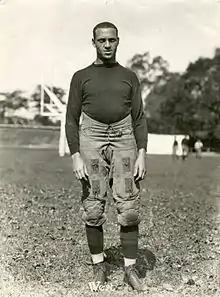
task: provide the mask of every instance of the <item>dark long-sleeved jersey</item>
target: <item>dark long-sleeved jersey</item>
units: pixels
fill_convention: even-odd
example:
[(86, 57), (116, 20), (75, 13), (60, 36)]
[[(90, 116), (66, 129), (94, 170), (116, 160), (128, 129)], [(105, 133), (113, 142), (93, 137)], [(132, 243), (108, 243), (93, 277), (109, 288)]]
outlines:
[(133, 122), (134, 133), (138, 149), (147, 148), (147, 125), (142, 103), (140, 85), (137, 76), (130, 70), (122, 66), (118, 63), (108, 65), (102, 64), (94, 64), (76, 72), (73, 76), (71, 81), (67, 106), (66, 119), (66, 134), (69, 147), (71, 153), (80, 152), (79, 135), (79, 124), (80, 116), (82, 111), (92, 118), (100, 122), (107, 124), (111, 124), (121, 120), (131, 113)]

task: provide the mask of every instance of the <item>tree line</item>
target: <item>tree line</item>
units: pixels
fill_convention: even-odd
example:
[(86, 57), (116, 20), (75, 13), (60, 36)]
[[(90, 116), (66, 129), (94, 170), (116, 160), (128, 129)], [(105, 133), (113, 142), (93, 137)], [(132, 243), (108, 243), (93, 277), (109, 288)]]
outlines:
[[(166, 134), (185, 134), (190, 135), (192, 139), (199, 138), (203, 140), (209, 148), (220, 148), (220, 49), (217, 48), (212, 58), (200, 57), (195, 61), (190, 63), (183, 73), (173, 72), (169, 71), (169, 63), (160, 56), (152, 57), (149, 52), (134, 55), (127, 63), (126, 67), (130, 69), (136, 73), (139, 79), (141, 87), (145, 113), (148, 120), (148, 127), (149, 133)], [(29, 123), (45, 125), (58, 125), (59, 123), (48, 117), (42, 117), (40, 114), (40, 85), (38, 85), (28, 99), (21, 90), (16, 90), (10, 93), (1, 93), (5, 99), (0, 101), (0, 123)], [(15, 112), (21, 109), (35, 110), (35, 117), (31, 120), (24, 119), (14, 116)], [(62, 102), (65, 92), (62, 88), (54, 86), (48, 86), (58, 97)], [(45, 93), (45, 100), (49, 100), (48, 96)]]
[[(31, 95), (28, 98), (23, 91), (18, 89), (12, 92), (0, 93), (0, 94), (4, 99), (0, 101), (0, 123), (11, 124), (18, 124), (41, 125), (45, 126), (46, 125), (54, 126), (59, 125), (59, 120), (51, 117), (46, 116), (42, 116), (40, 112), (41, 98), (41, 85), (37, 85), (35, 89)], [(65, 90), (60, 87), (52, 86), (47, 86), (63, 103), (63, 98), (65, 94)], [(32, 119), (30, 119), (24, 116), (24, 117), (19, 116), (19, 112), (17, 116), (16, 113), (22, 110), (27, 112), (31, 111), (34, 115)], [(50, 99), (46, 92), (44, 95), (44, 102), (49, 104)]]
[(148, 128), (150, 133), (167, 134), (181, 134), (190, 135), (192, 142), (199, 138), (204, 142), (205, 146), (211, 149), (220, 149), (220, 55), (220, 49), (217, 48), (212, 58), (199, 57), (196, 61), (190, 63), (184, 73), (179, 73), (169, 72), (168, 63), (161, 56), (151, 58), (149, 53), (135, 55), (128, 63), (128, 67), (132, 69), (138, 76), (140, 80), (142, 91), (146, 116), (148, 120)]

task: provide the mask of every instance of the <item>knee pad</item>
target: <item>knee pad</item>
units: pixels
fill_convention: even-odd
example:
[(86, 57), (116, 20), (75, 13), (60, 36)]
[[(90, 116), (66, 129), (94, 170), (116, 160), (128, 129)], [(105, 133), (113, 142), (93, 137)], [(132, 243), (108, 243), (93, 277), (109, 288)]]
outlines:
[(135, 226), (139, 224), (141, 220), (139, 216), (139, 215), (138, 211), (134, 209), (129, 209), (131, 210), (125, 210), (125, 211), (118, 214), (118, 221), (121, 226)]
[(86, 201), (88, 202), (84, 204), (84, 206), (83, 221), (87, 224), (91, 226), (98, 226), (103, 224), (106, 220), (105, 208), (105, 204), (103, 203), (96, 202), (92, 201)]

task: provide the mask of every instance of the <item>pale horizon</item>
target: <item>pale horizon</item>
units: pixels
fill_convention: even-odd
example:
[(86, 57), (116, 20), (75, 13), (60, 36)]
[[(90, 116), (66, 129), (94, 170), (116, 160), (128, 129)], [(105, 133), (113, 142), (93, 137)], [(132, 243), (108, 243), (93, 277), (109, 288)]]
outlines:
[(201, 57), (213, 57), (215, 48), (220, 47), (220, 40), (219, 36), (220, 30), (220, 1), (197, 1), (193, 3), (188, 0), (182, 1), (160, 1), (140, 0), (135, 2), (131, 0), (93, 0), (91, 4), (88, 0), (77, 0), (70, 2), (58, 0), (42, 0), (31, 3), (27, 0), (3, 0), (0, 5), (0, 25), (2, 29), (0, 33), (0, 92), (12, 91), (16, 89), (21, 89), (28, 92), (32, 92), (38, 83), (58, 86), (68, 90), (71, 77), (74, 72), (92, 63), (95, 59), (95, 51), (91, 43), (93, 27), (99, 22), (106, 20), (115, 23), (119, 30), (120, 42), (117, 57), (118, 62), (125, 66), (128, 60), (137, 53), (149, 52), (151, 56), (161, 55), (169, 64), (169, 70), (175, 72), (184, 72), (189, 63)]

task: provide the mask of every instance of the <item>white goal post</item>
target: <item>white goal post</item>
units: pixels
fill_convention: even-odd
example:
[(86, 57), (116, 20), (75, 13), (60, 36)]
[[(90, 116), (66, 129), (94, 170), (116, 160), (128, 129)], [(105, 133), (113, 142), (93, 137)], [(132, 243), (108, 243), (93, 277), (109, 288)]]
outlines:
[[(69, 150), (68, 148), (65, 130), (66, 109), (66, 104), (60, 101), (60, 99), (46, 86), (42, 84), (41, 85), (41, 94), (40, 111), (40, 115), (42, 116), (53, 117), (60, 121), (60, 126), (59, 147), (59, 156), (61, 157), (65, 155), (65, 154), (69, 154)], [(46, 93), (49, 98), (49, 102), (45, 102), (45, 95)]]

